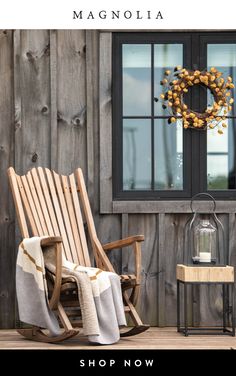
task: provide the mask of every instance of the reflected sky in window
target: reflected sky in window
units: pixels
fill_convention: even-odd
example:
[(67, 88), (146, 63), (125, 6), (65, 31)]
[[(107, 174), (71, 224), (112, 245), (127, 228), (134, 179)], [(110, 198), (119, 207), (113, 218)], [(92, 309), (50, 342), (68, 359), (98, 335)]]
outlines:
[[(224, 129), (224, 135), (219, 136), (216, 129), (214, 130), (209, 130), (207, 136), (207, 177), (208, 189), (212, 190), (221, 189), (236, 189), (235, 179), (236, 175), (235, 156), (236, 135), (235, 130), (235, 119), (227, 119), (225, 122), (229, 127)], [(208, 69), (213, 66), (223, 73), (224, 78), (231, 76), (235, 83), (236, 75), (236, 44), (209, 44), (207, 49)], [(212, 106), (213, 102), (213, 97), (208, 89), (207, 100), (208, 107)], [(235, 105), (234, 103), (232, 110), (227, 116), (235, 116)], [(233, 99), (235, 97), (235, 89), (231, 91)]]
[(133, 44), (123, 44), (123, 49), (123, 116), (151, 116), (151, 45)]
[(146, 190), (151, 189), (151, 121), (144, 119), (124, 119), (123, 122), (123, 186), (124, 190), (133, 190), (137, 189), (142, 190)]

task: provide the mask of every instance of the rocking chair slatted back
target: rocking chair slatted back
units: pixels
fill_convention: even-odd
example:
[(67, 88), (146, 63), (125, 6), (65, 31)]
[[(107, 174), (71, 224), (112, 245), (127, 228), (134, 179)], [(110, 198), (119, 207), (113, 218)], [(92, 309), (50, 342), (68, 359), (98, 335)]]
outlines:
[[(98, 267), (104, 267), (108, 270), (112, 271), (114, 270), (97, 237), (96, 231), (81, 169), (77, 169), (75, 173), (68, 176), (58, 174), (46, 168), (39, 167), (33, 169), (23, 176), (17, 175), (12, 167), (8, 171), (22, 236), (24, 237), (35, 236), (61, 236), (63, 241), (62, 248), (66, 259), (75, 263), (86, 266), (91, 266), (84, 226), (83, 217), (83, 213), (86, 220), (96, 261)], [(81, 206), (83, 210), (82, 214)]]

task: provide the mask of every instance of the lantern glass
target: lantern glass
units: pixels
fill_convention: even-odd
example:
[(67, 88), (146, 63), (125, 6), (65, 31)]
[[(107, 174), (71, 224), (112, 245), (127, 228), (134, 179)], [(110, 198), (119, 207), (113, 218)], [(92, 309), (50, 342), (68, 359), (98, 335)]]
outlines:
[[(226, 257), (225, 246), (225, 239), (224, 228), (222, 223), (216, 214), (216, 203), (213, 197), (207, 193), (199, 193), (192, 197), (190, 204), (192, 215), (186, 223), (184, 231), (184, 256), (183, 263), (188, 265), (209, 266), (224, 266), (228, 262)], [(208, 209), (206, 213), (202, 211), (203, 203), (199, 202), (193, 205), (193, 201), (200, 196), (202, 196), (210, 201), (213, 205), (212, 207), (207, 204)]]
[(216, 248), (217, 244), (216, 243), (217, 231), (216, 227), (212, 225), (208, 219), (201, 219), (198, 225), (194, 228), (193, 239), (194, 246), (193, 249), (193, 254), (192, 259), (194, 264), (203, 263), (211, 263), (216, 264), (216, 252), (217, 252)]

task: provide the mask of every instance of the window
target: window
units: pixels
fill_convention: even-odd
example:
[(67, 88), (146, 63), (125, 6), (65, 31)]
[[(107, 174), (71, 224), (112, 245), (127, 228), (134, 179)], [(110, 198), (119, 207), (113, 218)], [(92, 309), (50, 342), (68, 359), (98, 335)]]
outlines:
[[(212, 132), (207, 135), (207, 186), (209, 190), (226, 189), (235, 189), (235, 140), (235, 116), (234, 107), (229, 115), (231, 117), (227, 120), (228, 126), (225, 132), (225, 136), (222, 138), (218, 138), (216, 133)], [(224, 73), (224, 77), (231, 76), (236, 78), (235, 70), (236, 68), (236, 43), (228, 44), (229, 43), (221, 44), (209, 43), (207, 46), (207, 63), (208, 67), (214, 65)], [(208, 94), (208, 105), (210, 105), (212, 99)]]
[[(113, 193), (114, 199), (146, 200), (159, 199), (186, 199), (199, 192), (208, 191), (217, 198), (236, 198), (236, 192), (235, 139), (236, 135), (234, 127), (235, 106), (229, 115), (227, 128), (221, 137), (215, 130), (207, 131), (183, 130), (181, 119), (175, 124), (168, 125), (167, 121), (169, 114), (156, 99), (160, 96), (162, 89), (160, 82), (166, 69), (173, 69), (177, 64), (192, 69), (198, 69), (203, 70), (213, 66), (223, 72), (225, 78), (229, 75), (236, 79), (236, 33), (177, 33), (114, 33), (113, 38)], [(212, 100), (210, 93), (200, 86), (194, 86), (185, 97), (185, 102), (192, 108), (198, 111), (204, 111), (207, 106), (211, 106)]]

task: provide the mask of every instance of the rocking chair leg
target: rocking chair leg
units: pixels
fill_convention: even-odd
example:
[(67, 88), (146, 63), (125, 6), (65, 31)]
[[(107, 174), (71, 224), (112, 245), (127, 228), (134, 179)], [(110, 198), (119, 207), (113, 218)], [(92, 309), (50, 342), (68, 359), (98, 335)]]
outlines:
[(129, 298), (127, 292), (123, 292), (123, 297), (126, 304), (129, 308), (130, 309), (129, 313), (135, 325), (143, 325), (143, 324), (133, 304), (131, 303)]
[(135, 308), (132, 303), (131, 303), (127, 293), (125, 292), (123, 292), (123, 296), (125, 303), (129, 308), (130, 310), (128, 313), (130, 314), (131, 318), (134, 323), (135, 326), (131, 329), (126, 332), (120, 334), (121, 337), (132, 336), (138, 334), (147, 330), (150, 326), (142, 323), (142, 322)]
[(58, 303), (57, 312), (58, 310), (58, 315), (60, 319), (62, 324), (66, 331), (73, 330), (73, 328), (69, 320), (61, 303)]
[(65, 330), (60, 334), (56, 336), (53, 337), (44, 333), (39, 327), (35, 326), (29, 329), (17, 329), (18, 334), (19, 333), (28, 339), (36, 341), (44, 342), (49, 343), (55, 343), (60, 342), (66, 339), (73, 337), (79, 333), (79, 330), (73, 328), (67, 316), (61, 303), (58, 303), (58, 315), (60, 319)]
[(131, 301), (134, 307), (136, 306), (140, 292), (140, 285), (136, 285), (133, 289), (130, 297), (130, 301)]
[(34, 328), (26, 329), (17, 329), (17, 332), (26, 338), (35, 341), (39, 342), (52, 343), (57, 343), (72, 337), (79, 333), (78, 332), (77, 330), (65, 331), (60, 334), (60, 335), (53, 337), (51, 337), (43, 332), (40, 328), (36, 327), (32, 327)]

